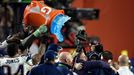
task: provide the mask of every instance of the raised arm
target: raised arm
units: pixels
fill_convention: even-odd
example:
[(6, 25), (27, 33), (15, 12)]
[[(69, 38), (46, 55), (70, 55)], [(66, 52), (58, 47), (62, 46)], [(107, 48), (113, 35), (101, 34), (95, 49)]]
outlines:
[(32, 58), (33, 65), (35, 65), (39, 63), (41, 59), (41, 58), (44, 54), (46, 49), (46, 45), (42, 43), (41, 43), (37, 54), (35, 54)]

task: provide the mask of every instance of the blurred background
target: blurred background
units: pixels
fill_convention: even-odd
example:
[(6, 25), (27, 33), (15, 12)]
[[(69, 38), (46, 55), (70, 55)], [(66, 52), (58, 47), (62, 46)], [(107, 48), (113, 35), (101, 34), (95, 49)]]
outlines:
[[(134, 49), (133, 45), (134, 39), (133, 41), (134, 35), (133, 36), (134, 28), (134, 7), (133, 9), (134, 5), (133, 6), (134, 1), (132, 0), (87, 0), (45, 0), (45, 3), (52, 7), (65, 10), (66, 14), (72, 17), (72, 20), (69, 22), (67, 24), (64, 28), (63, 30), (65, 38), (66, 38), (65, 42), (61, 44), (67, 48), (67, 50), (73, 48), (74, 44), (74, 39), (73, 39), (78, 30), (83, 29), (85, 29), (88, 35), (97, 37), (101, 42), (103, 45), (105, 50), (108, 50), (112, 52), (115, 59), (116, 60), (121, 53), (124, 54), (128, 55), (131, 59), (134, 57)], [(13, 34), (18, 32), (22, 32), (23, 30), (22, 25), (23, 13), (26, 6), (27, 5), (30, 3), (30, 0), (2, 0), (4, 1), (0, 1), (0, 40), (1, 42), (5, 40), (9, 34)], [(84, 11), (90, 14), (82, 15), (83, 11)], [(81, 12), (76, 14), (78, 15), (72, 15), (75, 14), (77, 13), (75, 12)], [(82, 9), (77, 9), (79, 8), (84, 8)]]
[(96, 35), (100, 37), (105, 49), (111, 50), (115, 58), (117, 58), (121, 53), (121, 52), (126, 50), (128, 53), (129, 57), (134, 57), (134, 49), (133, 45), (134, 39), (133, 41), (134, 36), (133, 31), (134, 33), (134, 13), (134, 4), (133, 6), (134, 1), (132, 0), (126, 0), (128, 1), (122, 0), (75, 0), (75, 1), (72, 5), (75, 7), (94, 8), (98, 8), (100, 11), (100, 15), (99, 20), (84, 20), (83, 23), (84, 23), (86, 28), (89, 28), (86, 31), (91, 35)]

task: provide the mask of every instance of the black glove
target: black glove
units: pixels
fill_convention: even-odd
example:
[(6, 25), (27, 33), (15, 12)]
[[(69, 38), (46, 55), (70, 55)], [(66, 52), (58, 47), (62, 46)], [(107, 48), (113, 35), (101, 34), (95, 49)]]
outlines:
[(50, 39), (49, 33), (48, 32), (46, 33), (41, 34), (41, 36), (39, 38), (41, 42), (41, 43), (48, 44)]
[(9, 35), (6, 41), (8, 43), (15, 43), (20, 44), (21, 42), (18, 36), (18, 34), (13, 34), (15, 35)]

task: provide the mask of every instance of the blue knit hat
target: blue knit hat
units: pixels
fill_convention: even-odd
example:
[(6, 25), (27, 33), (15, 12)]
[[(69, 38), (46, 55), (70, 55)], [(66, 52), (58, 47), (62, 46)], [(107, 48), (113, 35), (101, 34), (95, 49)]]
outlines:
[(47, 49), (48, 50), (52, 50), (56, 52), (57, 52), (62, 49), (62, 47), (56, 44), (50, 44)]
[(48, 50), (48, 52), (47, 50), (44, 56), (44, 60), (52, 60), (56, 58), (57, 54), (56, 52), (52, 50)]

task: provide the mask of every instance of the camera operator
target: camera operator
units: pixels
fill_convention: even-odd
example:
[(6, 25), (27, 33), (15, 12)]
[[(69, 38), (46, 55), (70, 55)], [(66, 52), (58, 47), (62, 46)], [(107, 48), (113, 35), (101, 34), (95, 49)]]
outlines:
[[(101, 57), (101, 52), (103, 52), (103, 46), (99, 43), (97, 43), (93, 44), (95, 43), (90, 43), (91, 45), (91, 51), (87, 53), (84, 51), (84, 45), (80, 42), (78, 42), (77, 47), (77, 51), (78, 55), (76, 57), (78, 58), (74, 60), (76, 60), (76, 63), (79, 63), (83, 66), (80, 68), (75, 66), (75, 72), (79, 75), (115, 75), (114, 71), (111, 69), (110, 65), (106, 62), (102, 61), (100, 57)], [(84, 31), (80, 31), (80, 33), (79, 31), (76, 37), (77, 37), (77, 40), (82, 41), (87, 41), (86, 39), (87, 37), (85, 32)], [(87, 55), (88, 60), (83, 59), (82, 56), (84, 56), (83, 54), (84, 53), (86, 57)]]
[[(110, 68), (109, 64), (103, 61), (99, 60), (99, 55), (98, 57), (97, 53), (93, 53), (92, 55), (92, 53), (88, 56), (88, 60), (89, 59), (91, 60), (86, 61), (82, 58), (80, 56), (80, 60), (82, 61), (77, 62), (82, 64), (82, 65), (81, 69), (77, 69), (77, 66), (76, 69), (76, 73), (79, 75), (84, 75), (82, 74), (87, 75), (114, 75), (114, 73), (112, 69)], [(84, 54), (82, 53), (81, 53), (82, 55)]]
[[(119, 75), (119, 73), (118, 73), (116, 68), (113, 66), (113, 62), (112, 59), (113, 61), (113, 56), (111, 52), (106, 50), (107, 51), (103, 51), (101, 54), (101, 60), (108, 63), (113, 71), (114, 71), (116, 75)], [(119, 66), (117, 65), (116, 63), (117, 67)]]

